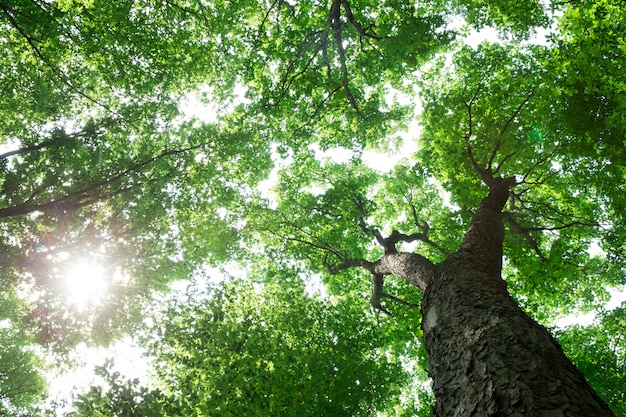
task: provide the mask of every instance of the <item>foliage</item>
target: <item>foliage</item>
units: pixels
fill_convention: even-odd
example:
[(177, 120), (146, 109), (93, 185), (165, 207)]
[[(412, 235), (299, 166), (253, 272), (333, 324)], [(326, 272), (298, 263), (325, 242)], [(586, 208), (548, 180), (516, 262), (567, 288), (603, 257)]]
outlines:
[[(119, 374), (110, 370), (110, 363), (96, 369), (96, 373), (104, 377), (109, 389), (105, 392), (101, 387), (92, 387), (88, 393), (78, 395), (74, 402), (75, 411), (67, 416), (94, 415), (243, 415), (271, 414), (290, 415), (368, 415), (376, 410), (391, 408), (390, 401), (397, 395), (408, 374), (384, 350), (387, 334), (348, 299), (325, 303), (305, 295), (303, 285), (286, 289), (272, 284), (259, 291), (245, 281), (230, 281), (205, 290), (199, 286), (189, 287), (184, 299), (173, 299), (168, 309), (159, 313), (166, 326), (153, 328), (158, 333), (150, 338), (150, 353), (155, 356), (156, 389), (148, 389), (133, 381), (121, 381)], [(359, 327), (358, 333), (345, 332), (346, 328)]]
[(601, 397), (605, 399), (616, 415), (624, 415), (626, 411), (626, 396), (622, 388), (626, 382), (626, 344), (622, 330), (626, 322), (624, 305), (614, 310), (602, 313), (596, 323), (586, 327), (574, 325), (557, 332), (558, 340), (563, 346), (566, 352), (572, 359), (598, 392)]
[(98, 417), (123, 416), (128, 417), (149, 417), (166, 416), (163, 414), (165, 397), (157, 390), (151, 390), (141, 385), (139, 379), (128, 379), (121, 376), (119, 372), (113, 370), (114, 366), (114, 360), (108, 357), (103, 365), (95, 367), (94, 374), (101, 379), (102, 385), (91, 386), (87, 392), (75, 394), (70, 408), (66, 402), (54, 402), (51, 407), (47, 407), (42, 413), (46, 416), (63, 415), (67, 417), (93, 416)]
[[(253, 187), (270, 169), (270, 142), (278, 144), (281, 152), (305, 145), (314, 133), (318, 141), (355, 147), (380, 141), (387, 131), (400, 123), (406, 112), (384, 100), (388, 81), (400, 88), (401, 76), (450, 41), (450, 33), (438, 29), (445, 23), (434, 11), (414, 9), (411, 3), (359, 5), (354, 10), (338, 1), (331, 17), (325, 4), (311, 3), (294, 8), (281, 1), (260, 7), (255, 1), (240, 1), (228, 7), (197, 2), (85, 2), (24, 0), (0, 7), (4, 68), (10, 69), (2, 78), (0, 181), (3, 284), (27, 283), (35, 295), (31, 320), (40, 326), (39, 340), (60, 352), (87, 338), (107, 342), (119, 331), (131, 330), (137, 311), (135, 300), (175, 279), (186, 277), (201, 263), (235, 257), (238, 234), (238, 208), (246, 205)], [(60, 292), (62, 279), (72, 261), (87, 254), (108, 269), (113, 293), (98, 309), (80, 314), (66, 311)], [(178, 103), (202, 84), (207, 85), (205, 99), (219, 101), (221, 120), (213, 126), (178, 115)], [(247, 100), (233, 109), (234, 87), (245, 85)], [(395, 23), (401, 14), (412, 21), (399, 28)], [(348, 118), (336, 117), (350, 101)], [(373, 71), (362, 71), (367, 61)], [(374, 25), (372, 13), (380, 18)]]
[[(305, 401), (344, 415), (348, 409), (423, 414), (425, 401), (396, 401), (403, 375), (396, 361), (425, 365), (415, 309), (387, 298), (383, 306), (394, 315), (377, 327), (365, 308), (371, 289), (369, 273), (347, 267), (374, 261), (384, 252), (377, 242), (398, 235), (398, 249), (416, 250), (436, 263), (457, 248), (474, 210), (485, 192), (484, 179), (488, 173), (518, 178), (506, 208), (505, 276), (512, 294), (529, 313), (546, 324), (565, 314), (598, 309), (608, 298), (607, 288), (625, 284), (625, 153), (624, 4), (618, 0), (587, 0), (551, 3), (531, 1), (436, 0), (418, 3), (407, 0), (256, 1), (142, 0), (19, 0), (0, 3), (1, 63), (5, 70), (0, 77), (0, 286), (17, 290), (4, 292), (2, 345), (12, 354), (24, 353), (15, 370), (32, 388), (27, 395), (9, 398), (16, 409), (38, 399), (42, 389), (32, 344), (70, 355), (72, 347), (81, 342), (105, 344), (124, 333), (138, 331), (155, 291), (168, 291), (170, 282), (195, 276), (208, 266), (229, 267), (236, 263), (258, 287), (237, 280), (171, 308), (172, 323), (163, 335), (163, 350), (154, 343), (152, 352), (162, 360), (163, 391), (152, 392), (101, 368), (112, 390), (86, 393), (79, 412), (89, 414), (88, 403), (105, 414), (135, 395), (146, 399), (134, 413), (142, 413), (183, 387), (208, 411), (220, 397), (253, 399), (222, 404), (240, 412), (248, 407), (285, 407)], [(98, 302), (81, 310), (68, 304), (64, 278), (77, 259), (89, 259), (104, 266), (108, 290)], [(421, 104), (419, 150), (390, 168), (364, 162), (363, 153), (378, 150), (396, 153), (394, 135), (412, 122), (417, 101)], [(252, 377), (262, 377), (268, 382), (307, 376), (299, 393), (273, 383), (274, 397), (257, 396)], [(499, 30), (502, 42), (463, 46), (462, 33), (491, 26)], [(384, 291), (411, 304), (421, 299), (408, 284), (387, 279)], [(598, 367), (585, 359), (587, 342), (573, 334), (570, 353), (592, 376)], [(331, 301), (303, 295), (301, 277), (310, 282), (320, 276)], [(193, 95), (204, 105), (202, 121), (182, 113), (183, 103)], [(349, 152), (349, 161), (320, 159), (318, 150)], [(528, 42), (535, 30), (554, 28), (546, 44)], [(278, 176), (272, 192), (262, 193), (257, 186), (273, 173)], [(324, 397), (330, 383), (338, 384), (344, 403)], [(595, 379), (598, 389), (611, 399), (622, 395)], [(587, 334), (601, 344), (603, 335), (592, 326)], [(308, 372), (310, 363), (324, 363), (328, 368)], [(206, 327), (192, 328), (181, 317), (195, 320)], [(168, 404), (190, 412), (190, 402)], [(198, 386), (216, 395), (200, 399)], [(234, 372), (234, 363), (251, 374)], [(280, 403), (288, 393), (294, 404)], [(622, 371), (612, 365), (611, 378)], [(419, 380), (424, 370), (412, 369)]]
[(25, 307), (14, 292), (5, 289), (0, 294), (0, 414), (16, 416), (17, 417), (30, 415), (33, 411), (33, 405), (37, 404), (44, 396), (46, 387), (45, 382), (41, 375), (43, 363), (39, 359), (33, 349), (32, 340), (27, 329), (24, 328), (17, 313)]
[[(248, 282), (236, 281), (223, 284), (208, 293), (205, 301), (202, 294), (192, 292), (166, 312), (164, 330), (159, 330), (150, 350), (157, 358), (158, 377), (165, 385), (163, 389), (178, 400), (179, 413), (205, 415), (254, 415), (262, 413), (289, 415), (365, 415), (384, 408), (385, 402), (397, 392), (403, 379), (400, 365), (385, 355), (385, 334), (349, 298), (332, 303), (317, 301), (305, 295), (303, 285), (286, 290), (270, 285), (257, 292)], [(359, 328), (359, 333), (345, 332), (346, 328)]]

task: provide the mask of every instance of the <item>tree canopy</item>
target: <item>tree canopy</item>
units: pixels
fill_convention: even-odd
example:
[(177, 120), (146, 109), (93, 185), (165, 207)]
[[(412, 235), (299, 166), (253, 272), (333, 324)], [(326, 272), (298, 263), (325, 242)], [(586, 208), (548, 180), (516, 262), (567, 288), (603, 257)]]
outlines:
[[(548, 327), (566, 315), (602, 310), (612, 292), (625, 286), (626, 147), (625, 6), (619, 0), (584, 0), (565, 2), (456, 0), (408, 1), (331, 0), (327, 2), (166, 0), (162, 1), (22, 0), (0, 3), (0, 41), (4, 48), (0, 78), (0, 339), (0, 381), (0, 412), (30, 414), (45, 393), (43, 355), (70, 356), (78, 344), (105, 345), (125, 334), (140, 335), (156, 366), (151, 385), (124, 380), (107, 365), (99, 369), (110, 389), (77, 394), (74, 415), (110, 415), (132, 409), (135, 415), (296, 414), (429, 415), (431, 404), (418, 306), (423, 295), (408, 283), (375, 273), (374, 263), (386, 252), (401, 250), (415, 252), (435, 263), (457, 250), (482, 198), (495, 178), (515, 178), (503, 215), (506, 230), (502, 273), (511, 294), (529, 315)], [(592, 326), (561, 329), (555, 333), (566, 351), (617, 415), (625, 411), (623, 306), (603, 313)], [(81, 259), (101, 266), (105, 289), (93, 302), (80, 306), (71, 303), (66, 278)], [(172, 282), (202, 277), (211, 266), (237, 278), (167, 296)], [(500, 38), (470, 46), (466, 36), (484, 28), (495, 28)], [(402, 142), (417, 139), (417, 152), (401, 155)], [(383, 163), (383, 154), (394, 155), (394, 166)]]

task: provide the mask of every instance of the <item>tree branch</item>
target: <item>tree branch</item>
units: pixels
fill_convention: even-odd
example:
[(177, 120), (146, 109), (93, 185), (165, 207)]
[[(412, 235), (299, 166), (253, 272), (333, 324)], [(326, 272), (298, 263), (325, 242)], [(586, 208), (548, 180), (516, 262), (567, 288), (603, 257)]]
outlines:
[(505, 162), (517, 154), (517, 152), (515, 151), (510, 154), (506, 155), (500, 162), (496, 168), (497, 169), (493, 170), (493, 174), (498, 174)]
[(384, 38), (372, 33), (369, 33), (363, 29), (362, 25), (358, 22), (356, 20), (352, 12), (350, 4), (347, 0), (341, 0), (341, 4), (343, 5), (346, 15), (347, 20), (352, 24), (359, 36), (379, 40)]
[[(466, 152), (475, 171), (484, 183), (489, 187), (493, 186), (494, 180), (493, 174), (491, 171), (490, 167), (486, 168), (482, 168), (477, 161), (473, 153), (473, 150), (471, 144), (471, 138), (473, 134), (473, 120), (472, 107), (475, 100), (482, 87), (482, 79), (469, 102), (464, 102), (468, 115), (468, 131), (464, 137), (466, 144)], [(496, 147), (499, 147), (499, 143)]]
[[(522, 179), (521, 183), (527, 183), (528, 178), (534, 170), (542, 164), (550, 160), (556, 153), (560, 145), (557, 143), (554, 148), (550, 153), (546, 155), (542, 158), (540, 158), (531, 166)], [(537, 181), (538, 181), (542, 178), (540, 177), (544, 174), (543, 173), (538, 177)]]
[(103, 122), (98, 124), (98, 126), (93, 125), (93, 127), (89, 125), (89, 124), (79, 131), (71, 134), (67, 134), (63, 133), (61, 137), (54, 138), (47, 140), (45, 140), (37, 144), (20, 148), (0, 154), (0, 161), (7, 159), (12, 156), (24, 154), (37, 151), (46, 148), (54, 146), (60, 146), (86, 136), (99, 133), (105, 128), (114, 124), (115, 119), (105, 118)]
[[(289, 62), (281, 79), (281, 88), (279, 101), (282, 100), (295, 80), (306, 72), (310, 67), (316, 56), (325, 46), (324, 37), (328, 35), (324, 29), (307, 35), (293, 58)], [(314, 45), (317, 45), (315, 49), (311, 54), (305, 65), (301, 70), (294, 74), (293, 71), (298, 60), (303, 57), (306, 51), (310, 50)]]
[(146, 182), (142, 182), (107, 193), (101, 194), (95, 192), (120, 180), (131, 173), (140, 171), (147, 166), (165, 157), (184, 153), (202, 146), (196, 146), (164, 152), (147, 160), (140, 162), (117, 174), (112, 177), (54, 199), (47, 202), (38, 204), (34, 202), (35, 198), (42, 193), (45, 189), (37, 189), (22, 203), (10, 207), (0, 208), (0, 218), (27, 214), (35, 212), (59, 209), (68, 210), (74, 210), (130, 191), (144, 185), (152, 183), (157, 179), (152, 179)]
[(503, 136), (524, 106), (527, 104), (534, 95), (535, 91), (535, 87), (529, 94), (515, 110), (511, 116), (509, 118), (503, 127), (500, 132), (500, 136)]
[(342, 0), (333, 0), (329, 15), (329, 23), (332, 29), (337, 46), (342, 73), (342, 85), (349, 103), (360, 118), (364, 119), (349, 85), (349, 76), (347, 68), (345, 48), (344, 50), (342, 35), (341, 12), (341, 6), (344, 1)]
[(430, 239), (428, 235), (430, 230), (430, 226), (429, 226), (428, 222), (420, 220), (417, 215), (417, 210), (410, 200), (409, 204), (411, 208), (415, 226), (419, 228), (422, 231), (420, 240), (447, 256), (451, 254), (439, 245)]
[(383, 291), (384, 278), (384, 274), (372, 274), (372, 294), (370, 300), (372, 307), (376, 310), (381, 311), (387, 315), (392, 316), (392, 314), (381, 305), (381, 300), (385, 295)]
[(342, 271), (353, 268), (360, 267), (365, 269), (374, 274), (376, 269), (376, 264), (363, 259), (348, 259), (337, 265), (332, 265), (328, 262), (326, 257), (323, 262), (325, 266), (330, 274), (335, 275)]
[(543, 262), (547, 262), (547, 258), (543, 254), (538, 245), (535, 239), (530, 235), (529, 231), (521, 226), (513, 217), (510, 212), (504, 212), (503, 215), (504, 219), (512, 226), (513, 230), (521, 235), (528, 243), (537, 255)]
[(335, 90), (330, 91), (327, 95), (317, 106), (307, 121), (296, 129), (293, 132), (290, 138), (291, 141), (297, 134), (311, 124), (312, 122), (323, 107), (334, 95), (336, 93), (343, 87), (339, 86), (334, 89)]
[(388, 294), (383, 291), (384, 279), (384, 274), (372, 274), (372, 295), (370, 299), (370, 303), (375, 310), (381, 311), (390, 316), (394, 316), (382, 305), (381, 301), (383, 298), (387, 298), (400, 304), (404, 305), (408, 307), (413, 308), (419, 307), (419, 304), (411, 303), (401, 299), (401, 298)]

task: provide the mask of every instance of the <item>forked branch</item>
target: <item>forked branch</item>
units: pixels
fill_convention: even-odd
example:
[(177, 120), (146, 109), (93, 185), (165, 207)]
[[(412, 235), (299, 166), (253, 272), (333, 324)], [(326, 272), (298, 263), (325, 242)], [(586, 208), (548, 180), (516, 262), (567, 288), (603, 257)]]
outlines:
[(503, 217), (511, 226), (514, 231), (522, 236), (526, 241), (541, 260), (546, 263), (547, 259), (539, 247), (537, 241), (530, 235), (529, 231), (521, 226), (514, 218), (509, 212), (504, 212)]
[(522, 110), (529, 102), (535, 93), (534, 88), (514, 110), (501, 129), (495, 144), (484, 167), (479, 163), (475, 155), (472, 147), (471, 140), (474, 134), (474, 123), (473, 106), (482, 86), (482, 79), (475, 92), (470, 100), (463, 103), (467, 110), (468, 126), (468, 130), (464, 137), (466, 144), (466, 152), (475, 171), (486, 185), (491, 188), (494, 186), (499, 173), (505, 163), (518, 153), (514, 151), (506, 155), (496, 164), (496, 160), (502, 149), (503, 142), (505, 139), (505, 134), (519, 115)]
[[(333, 265), (328, 262), (328, 256), (324, 260), (324, 265), (331, 274), (336, 274), (347, 269), (360, 267), (365, 269), (372, 275), (372, 294), (370, 301), (373, 308), (391, 315), (382, 305), (381, 300), (387, 298), (410, 307), (415, 307), (416, 305), (384, 292), (383, 287), (385, 275), (394, 275), (399, 278), (407, 280), (416, 287), (424, 291), (431, 281), (434, 273), (434, 265), (427, 258), (415, 253), (398, 252), (395, 246), (399, 241), (409, 242), (428, 239), (424, 232), (407, 235), (394, 230), (390, 236), (384, 238), (378, 229), (368, 227), (362, 216), (359, 221), (359, 226), (364, 233), (375, 237), (377, 241), (384, 249), (384, 255), (374, 263), (363, 259), (342, 259), (340, 263)], [(355, 198), (355, 203), (363, 209), (359, 199)]]
[(354, 109), (358, 116), (363, 119), (364, 117), (358, 106), (349, 84), (349, 76), (347, 68), (347, 63), (346, 52), (343, 43), (341, 15), (341, 5), (347, 2), (340, 0), (334, 0), (331, 6), (329, 17), (329, 23), (332, 29), (337, 47), (342, 74), (342, 85), (350, 106)]
[(372, 285), (373, 289), (371, 299), (370, 297), (370, 302), (372, 306), (375, 310), (380, 311), (390, 316), (394, 316), (382, 305), (381, 301), (384, 297), (411, 308), (419, 307), (419, 304), (411, 303), (389, 294), (383, 291), (384, 278), (384, 274), (372, 274)]
[[(371, 262), (361, 259), (348, 259), (337, 265), (333, 265), (329, 264), (327, 258), (324, 259), (324, 264), (328, 271), (333, 275), (345, 270), (358, 267), (362, 267), (370, 272), (372, 277), (372, 294), (370, 298), (370, 302), (373, 308), (386, 314), (391, 315), (383, 306), (381, 301), (384, 297), (406, 306), (411, 307), (416, 307), (419, 305), (408, 302), (390, 294), (384, 292), (383, 287), (385, 275), (395, 274), (398, 278), (406, 279), (414, 285), (421, 289), (425, 289), (425, 285), (415, 285), (417, 281), (428, 282), (430, 277), (407, 277), (404, 272), (408, 271), (412, 274), (423, 275), (421, 269), (423, 268), (412, 268), (408, 259), (401, 259), (399, 263), (397, 257), (404, 258), (409, 257), (413, 260), (425, 265), (424, 271), (428, 271), (426, 275), (432, 274), (433, 265), (427, 259), (415, 254), (402, 253), (404, 254), (391, 254), (387, 255), (375, 262)], [(404, 260), (406, 264), (407, 268), (394, 268), (394, 265), (402, 264)]]

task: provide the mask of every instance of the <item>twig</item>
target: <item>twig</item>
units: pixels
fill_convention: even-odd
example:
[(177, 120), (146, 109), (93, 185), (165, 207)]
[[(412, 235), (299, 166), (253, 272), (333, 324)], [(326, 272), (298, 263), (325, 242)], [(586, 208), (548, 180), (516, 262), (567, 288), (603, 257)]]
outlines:
[(306, 122), (294, 130), (290, 138), (291, 141), (296, 135), (298, 133), (310, 125), (317, 115), (328, 101), (333, 97), (335, 93), (339, 91), (342, 87), (340, 86), (329, 92), (325, 98), (318, 104), (314, 111)]
[(547, 258), (543, 254), (538, 245), (535, 239), (530, 235), (529, 231), (524, 228), (515, 220), (511, 214), (507, 212), (503, 212), (503, 217), (513, 228), (517, 233), (521, 234), (535, 252), (543, 262), (547, 262)]

